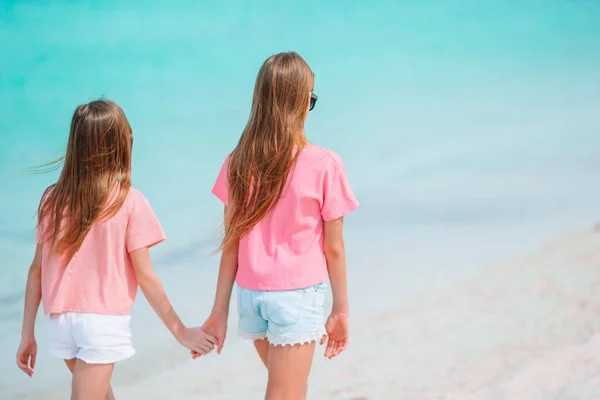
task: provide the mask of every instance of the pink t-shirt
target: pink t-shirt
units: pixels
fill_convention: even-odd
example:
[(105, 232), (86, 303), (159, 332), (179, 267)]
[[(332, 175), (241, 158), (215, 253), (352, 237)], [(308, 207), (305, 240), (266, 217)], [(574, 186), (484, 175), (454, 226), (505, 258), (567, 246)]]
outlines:
[[(327, 281), (327, 269), (323, 246), (323, 222), (336, 219), (356, 209), (359, 204), (348, 183), (343, 163), (336, 153), (311, 144), (305, 147), (298, 159), (297, 164), (290, 179), (288, 188), (273, 210), (240, 240), (238, 267), (236, 280), (238, 285), (247, 289), (268, 291), (301, 289)], [(222, 166), (212, 191), (224, 204), (228, 204), (228, 156)]]
[(68, 312), (80, 312), (119, 315), (130, 314), (137, 291), (137, 280), (129, 253), (135, 250), (155, 245), (166, 239), (164, 232), (148, 201), (141, 192), (131, 188), (120, 210), (111, 218), (103, 222), (98, 222), (92, 225), (79, 250), (65, 267), (60, 265), (58, 256), (50, 251), (52, 246), (43, 244), (44, 228), (44, 220), (36, 229), (36, 241), (42, 245), (42, 300), (45, 314)]

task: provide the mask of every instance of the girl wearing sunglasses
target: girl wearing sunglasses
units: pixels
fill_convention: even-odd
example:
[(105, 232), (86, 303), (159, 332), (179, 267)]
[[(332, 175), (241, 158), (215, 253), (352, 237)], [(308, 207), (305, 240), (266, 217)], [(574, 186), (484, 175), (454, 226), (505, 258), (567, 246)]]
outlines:
[[(218, 338), (217, 351), (221, 351), (226, 335), (228, 315), (233, 284), (237, 282), (237, 304), (240, 336), (253, 341), (259, 356), (268, 370), (267, 399), (305, 399), (308, 379), (316, 343), (326, 344), (325, 357), (332, 358), (344, 351), (348, 344), (348, 306), (345, 254), (343, 238), (343, 216), (358, 207), (358, 203), (348, 183), (342, 161), (336, 153), (308, 142), (304, 130), (304, 122), (318, 99), (313, 92), (314, 75), (305, 60), (298, 54), (290, 52), (272, 55), (261, 67), (256, 81), (250, 117), (236, 147), (225, 159), (212, 191), (224, 204), (224, 237), (220, 246), (222, 253), (215, 300), (212, 312), (202, 329)], [(324, 308), (328, 277), (333, 291), (333, 309), (324, 325)]]

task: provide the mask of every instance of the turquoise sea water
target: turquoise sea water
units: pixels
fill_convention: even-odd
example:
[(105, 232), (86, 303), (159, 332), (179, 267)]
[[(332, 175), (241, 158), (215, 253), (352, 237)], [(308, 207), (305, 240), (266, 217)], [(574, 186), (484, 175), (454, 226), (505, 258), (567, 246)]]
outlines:
[[(467, 274), (464, 266), (509, 256), (544, 239), (587, 226), (599, 218), (600, 127), (600, 2), (591, 0), (461, 1), (248, 1), (0, 1), (0, 275), (1, 393), (24, 391), (65, 380), (64, 372), (49, 367), (58, 364), (44, 356), (42, 320), (38, 334), (42, 352), (36, 380), (22, 378), (11, 362), (18, 340), (26, 271), (32, 256), (36, 206), (44, 189), (56, 179), (56, 173), (30, 175), (22, 170), (56, 159), (64, 151), (71, 114), (78, 104), (103, 96), (120, 103), (134, 128), (134, 185), (148, 196), (170, 239), (154, 251), (158, 271), (183, 314), (199, 323), (208, 309), (217, 262), (209, 257), (222, 209), (209, 191), (224, 156), (235, 144), (247, 118), (255, 75), (262, 61), (272, 53), (293, 49), (304, 56), (314, 71), (319, 102), (307, 121), (307, 136), (317, 144), (335, 149), (344, 159), (352, 185), (363, 205), (347, 222), (353, 302), (367, 310), (394, 306), (399, 293), (413, 286), (447, 282)], [(143, 351), (159, 342), (146, 333), (147, 326), (160, 331), (159, 322), (140, 305), (137, 329)]]

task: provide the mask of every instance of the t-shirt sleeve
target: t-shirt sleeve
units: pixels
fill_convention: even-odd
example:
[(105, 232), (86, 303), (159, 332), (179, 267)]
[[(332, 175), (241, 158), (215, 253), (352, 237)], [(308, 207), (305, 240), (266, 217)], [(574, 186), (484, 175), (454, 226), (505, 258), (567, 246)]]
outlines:
[(321, 213), (323, 220), (328, 221), (339, 218), (358, 208), (359, 204), (348, 182), (345, 169), (341, 159), (338, 155), (332, 152), (330, 161), (325, 171), (323, 182), (323, 200), (321, 209)]
[(228, 205), (228, 172), (229, 162), (230, 156), (228, 155), (222, 165), (214, 185), (212, 189), (212, 193), (226, 206)]
[(128, 252), (132, 252), (139, 249), (147, 247), (149, 248), (165, 240), (166, 238), (159, 221), (151, 207), (150, 203), (145, 196), (138, 192), (133, 196), (126, 234), (126, 247)]

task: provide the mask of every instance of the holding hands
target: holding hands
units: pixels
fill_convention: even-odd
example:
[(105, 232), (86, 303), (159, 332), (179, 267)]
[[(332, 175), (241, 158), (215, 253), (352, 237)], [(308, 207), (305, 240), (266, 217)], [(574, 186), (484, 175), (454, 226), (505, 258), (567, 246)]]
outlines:
[[(228, 314), (224, 312), (212, 312), (205, 322), (202, 327), (203, 331), (217, 339), (214, 343), (217, 347), (217, 353), (220, 354), (222, 350), (224, 342), (226, 337), (227, 327)], [(205, 354), (198, 352), (191, 349), (192, 358), (195, 359)]]
[[(192, 328), (201, 334), (197, 337), (201, 344), (190, 347), (181, 342), (190, 350), (193, 360), (208, 353), (217, 347), (217, 354), (221, 353), (226, 336), (228, 315), (224, 313), (219, 313), (213, 312), (208, 318), (201, 328)], [(349, 339), (349, 330), (348, 313), (340, 312), (332, 312), (327, 321), (326, 326), (326, 333), (321, 340), (321, 345), (327, 343), (324, 356), (331, 359), (339, 355), (347, 348)]]
[(185, 327), (178, 339), (179, 343), (190, 350), (190, 351), (199, 355), (206, 355), (212, 351), (217, 343), (216, 337), (208, 333), (202, 327), (189, 328)]

